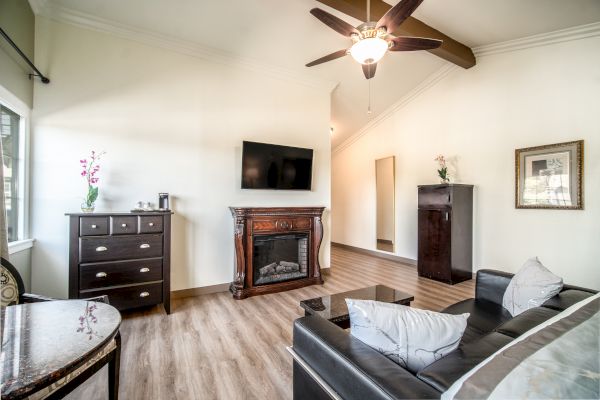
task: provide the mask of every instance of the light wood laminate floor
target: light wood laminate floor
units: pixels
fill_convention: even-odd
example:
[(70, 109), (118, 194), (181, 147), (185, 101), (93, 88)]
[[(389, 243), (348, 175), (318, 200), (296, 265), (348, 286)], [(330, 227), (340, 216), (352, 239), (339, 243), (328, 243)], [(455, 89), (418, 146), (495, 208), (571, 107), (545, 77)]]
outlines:
[[(451, 304), (474, 295), (474, 280), (452, 286), (418, 277), (415, 267), (354, 252), (333, 246), (331, 258), (331, 274), (325, 277), (325, 284), (312, 286), (285, 292), (254, 297), (239, 301), (233, 300), (229, 293), (219, 293), (172, 301), (172, 314), (168, 317), (160, 307), (125, 313), (121, 329), (122, 345), (120, 383), (120, 399), (292, 399), (292, 360), (285, 348), (292, 343), (292, 322), (304, 314), (299, 305), (300, 300), (377, 284), (384, 284), (415, 295), (414, 307), (437, 311)], [(68, 399), (107, 399), (107, 372), (105, 367), (90, 380), (69, 395)]]

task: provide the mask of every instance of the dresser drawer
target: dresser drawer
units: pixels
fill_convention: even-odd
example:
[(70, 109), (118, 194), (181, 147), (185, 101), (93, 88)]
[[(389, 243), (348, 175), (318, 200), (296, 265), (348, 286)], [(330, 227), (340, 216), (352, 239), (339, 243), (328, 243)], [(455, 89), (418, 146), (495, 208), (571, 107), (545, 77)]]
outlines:
[(120, 310), (157, 304), (163, 302), (162, 289), (162, 283), (149, 284), (137, 285), (119, 288), (109, 289), (104, 289), (82, 292), (79, 293), (79, 298), (85, 298), (103, 295), (107, 295), (110, 304)]
[(108, 261), (134, 259), (158, 257), (162, 256), (163, 237), (159, 234), (146, 234), (142, 235), (108, 236), (104, 237), (91, 236), (79, 238), (80, 244), (80, 262), (85, 263), (85, 262)]
[(137, 234), (137, 216), (110, 216), (111, 226), (111, 235), (132, 234)]
[(139, 233), (152, 233), (163, 232), (163, 216), (139, 216)]
[(441, 186), (443, 187), (419, 187), (418, 192), (418, 207), (422, 208), (435, 207), (451, 207), (451, 189), (448, 187)]
[(80, 290), (85, 290), (96, 289), (104, 287), (163, 280), (162, 269), (162, 258), (157, 259), (141, 260), (118, 262), (112, 262), (85, 264), (80, 266), (80, 284), (79, 286)]
[(102, 235), (106, 235), (109, 233), (108, 224), (108, 217), (82, 217), (79, 219), (80, 223), (80, 235), (83, 236)]

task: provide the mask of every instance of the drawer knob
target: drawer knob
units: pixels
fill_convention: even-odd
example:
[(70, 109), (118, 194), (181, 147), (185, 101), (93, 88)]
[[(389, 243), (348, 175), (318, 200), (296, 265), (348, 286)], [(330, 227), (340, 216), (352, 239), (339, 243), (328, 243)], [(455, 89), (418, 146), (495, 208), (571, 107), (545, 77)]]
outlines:
[(148, 224), (150, 227), (154, 226), (154, 223), (153, 222), (149, 222)]
[(123, 228), (126, 228), (128, 226), (126, 225), (128, 224), (125, 223), (121, 224), (122, 229)]
[(108, 250), (107, 247), (103, 246), (100, 246), (96, 248), (96, 251), (99, 252), (103, 252)]
[(98, 272), (97, 274), (96, 272), (96, 277), (99, 278), (103, 278), (107, 276), (107, 273), (105, 272)]
[(144, 267), (140, 269), (140, 273), (145, 273), (150, 271), (150, 269), (146, 267)]
[(138, 247), (141, 249), (145, 249), (150, 248), (150, 245), (145, 243), (143, 244), (142, 244)]
[(91, 227), (93, 229), (97, 229), (97, 225), (96, 224), (92, 224)]
[(141, 298), (149, 296), (149, 292), (145, 291), (141, 293), (140, 293), (139, 297), (143, 297)]

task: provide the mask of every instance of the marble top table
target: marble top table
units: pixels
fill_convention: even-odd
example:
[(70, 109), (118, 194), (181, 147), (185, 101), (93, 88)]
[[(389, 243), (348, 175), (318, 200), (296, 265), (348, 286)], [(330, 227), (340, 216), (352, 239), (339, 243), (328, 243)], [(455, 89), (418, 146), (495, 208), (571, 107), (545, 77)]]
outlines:
[(2, 344), (0, 357), (1, 369), (1, 399), (17, 399), (26, 397), (64, 377), (81, 366), (105, 346), (117, 335), (121, 320), (120, 313), (113, 307), (107, 304), (82, 300), (59, 300), (2, 307), (1, 311), (2, 333)]
[(349, 298), (353, 299), (370, 300), (400, 304), (408, 306), (414, 299), (413, 295), (382, 285), (376, 285), (359, 289), (316, 298), (301, 301), (300, 305), (305, 311), (305, 316), (310, 315), (317, 315), (330, 321), (343, 328), (349, 328), (349, 315), (345, 299)]

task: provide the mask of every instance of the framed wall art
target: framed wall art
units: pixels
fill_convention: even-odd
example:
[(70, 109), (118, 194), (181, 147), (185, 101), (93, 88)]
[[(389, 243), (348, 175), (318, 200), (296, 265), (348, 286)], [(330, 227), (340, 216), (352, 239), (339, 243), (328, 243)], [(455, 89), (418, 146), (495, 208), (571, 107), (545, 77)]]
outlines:
[(583, 140), (519, 149), (515, 150), (515, 169), (516, 187), (515, 194), (516, 208), (535, 209), (568, 209), (579, 210), (583, 209)]

